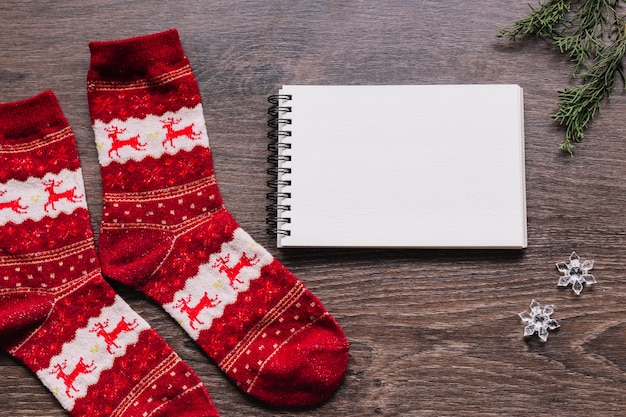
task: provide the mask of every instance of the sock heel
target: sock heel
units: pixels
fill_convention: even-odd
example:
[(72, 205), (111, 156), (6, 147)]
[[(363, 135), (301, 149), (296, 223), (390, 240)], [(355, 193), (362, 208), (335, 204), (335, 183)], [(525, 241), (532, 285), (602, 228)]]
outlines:
[(159, 267), (170, 251), (174, 240), (172, 234), (164, 230), (138, 229), (127, 230), (122, 228), (118, 230), (103, 230), (100, 236), (98, 249), (103, 275), (134, 288), (141, 288)]
[(0, 304), (3, 308), (0, 312), (0, 338), (4, 341), (11, 341), (23, 336), (29, 331), (43, 323), (48, 316), (53, 307), (53, 297), (45, 294), (35, 294), (29, 291), (12, 290), (0, 295)]

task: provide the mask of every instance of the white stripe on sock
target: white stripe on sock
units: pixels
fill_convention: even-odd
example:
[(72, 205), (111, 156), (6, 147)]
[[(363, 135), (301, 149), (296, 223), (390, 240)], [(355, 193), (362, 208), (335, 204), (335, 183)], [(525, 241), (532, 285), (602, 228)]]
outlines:
[(94, 121), (93, 126), (100, 165), (106, 166), (113, 162), (124, 163), (130, 160), (140, 161), (149, 156), (157, 158), (165, 154), (175, 154), (180, 150), (188, 151), (197, 146), (209, 147), (209, 142), (206, 130), (202, 106), (200, 103), (193, 108), (183, 108), (175, 112), (167, 112), (160, 116), (148, 115), (143, 119), (131, 118), (124, 120), (114, 119), (108, 123), (104, 123), (98, 120)]
[(10, 180), (6, 183), (0, 185), (0, 227), (8, 222), (21, 223), (29, 219), (38, 221), (47, 216), (55, 218), (61, 213), (71, 213), (77, 208), (87, 208), (85, 196), (82, 172), (80, 168), (75, 171), (63, 170), (57, 174), (48, 173), (42, 178), (29, 177), (26, 181)]
[(220, 252), (212, 255), (209, 262), (201, 265), (197, 275), (187, 280), (185, 286), (176, 292), (172, 302), (164, 305), (165, 310), (173, 316), (189, 334), (193, 339), (197, 339), (201, 331), (210, 328), (214, 319), (221, 317), (226, 306), (235, 303), (239, 294), (248, 290), (251, 281), (258, 278), (261, 274), (261, 269), (273, 261), (273, 257), (261, 246), (254, 241), (244, 230), (240, 228), (235, 231), (233, 240), (222, 245)]
[(73, 409), (76, 400), (85, 396), (89, 387), (97, 383), (102, 372), (113, 367), (114, 359), (125, 355), (127, 347), (137, 342), (142, 331), (151, 327), (117, 295), (114, 304), (103, 309), (98, 317), (92, 317), (88, 322), (86, 327), (77, 330), (74, 339), (64, 344), (60, 353), (51, 359), (48, 367), (37, 372), (38, 377), (56, 397), (64, 408), (69, 411)]

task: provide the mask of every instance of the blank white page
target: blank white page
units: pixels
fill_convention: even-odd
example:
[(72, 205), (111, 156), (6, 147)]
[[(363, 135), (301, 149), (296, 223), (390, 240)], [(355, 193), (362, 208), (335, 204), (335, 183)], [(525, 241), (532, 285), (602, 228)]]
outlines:
[(280, 225), (285, 235), (278, 234), (278, 247), (407, 247), (430, 248), (523, 248), (527, 246), (524, 150), (523, 91), (518, 85), (415, 85), (373, 86), (306, 86), (286, 85), (280, 91), (280, 95), (291, 95), (291, 100), (281, 102), (281, 106), (290, 106), (292, 111), (281, 116), (292, 121), (281, 128), (292, 133), (283, 139), (292, 146), (279, 152), (291, 156), (291, 161), (281, 163), (282, 168), (291, 168), (291, 173), (281, 176), (292, 183), (280, 189), (291, 196), (278, 202), (290, 208), (277, 214), (291, 221)]

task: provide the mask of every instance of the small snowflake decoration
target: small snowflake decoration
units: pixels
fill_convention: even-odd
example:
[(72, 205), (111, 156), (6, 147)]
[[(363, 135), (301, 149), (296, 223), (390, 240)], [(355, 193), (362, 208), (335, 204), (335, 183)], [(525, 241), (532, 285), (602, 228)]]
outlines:
[(523, 321), (528, 323), (524, 329), (524, 337), (532, 336), (535, 332), (543, 342), (547, 341), (548, 335), (548, 331), (557, 329), (559, 326), (558, 322), (554, 319), (549, 318), (554, 311), (554, 305), (547, 305), (542, 308), (538, 302), (533, 299), (530, 304), (530, 312), (523, 312), (518, 314)]
[(572, 290), (578, 295), (580, 294), (584, 286), (596, 283), (596, 281), (593, 275), (589, 274), (589, 272), (593, 267), (594, 260), (586, 260), (581, 263), (580, 258), (576, 252), (572, 252), (569, 261), (569, 263), (563, 262), (556, 263), (556, 268), (565, 275), (559, 278), (558, 286), (565, 286), (572, 285)]

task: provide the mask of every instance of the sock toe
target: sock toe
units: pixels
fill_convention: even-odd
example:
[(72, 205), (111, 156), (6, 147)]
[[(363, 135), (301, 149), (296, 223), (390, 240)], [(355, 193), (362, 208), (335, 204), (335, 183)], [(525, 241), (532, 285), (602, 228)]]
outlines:
[(341, 383), (347, 368), (349, 344), (342, 330), (330, 315), (326, 314), (311, 326), (303, 329), (290, 340), (277, 350), (262, 364), (258, 374), (247, 390), (250, 394), (267, 403), (275, 406), (302, 407), (309, 407), (320, 403), (328, 399), (337, 389)]

